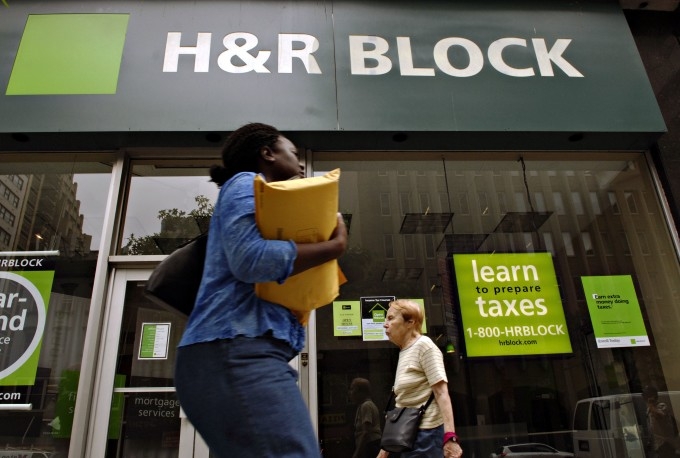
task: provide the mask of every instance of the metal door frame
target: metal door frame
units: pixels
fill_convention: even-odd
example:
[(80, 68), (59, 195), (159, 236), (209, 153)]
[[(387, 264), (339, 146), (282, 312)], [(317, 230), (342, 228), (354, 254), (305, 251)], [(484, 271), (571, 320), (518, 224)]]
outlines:
[[(111, 274), (111, 281), (104, 314), (104, 325), (99, 355), (99, 364), (95, 379), (95, 389), (93, 399), (93, 435), (88, 444), (88, 456), (104, 456), (106, 448), (109, 418), (113, 393), (132, 393), (175, 392), (174, 387), (138, 388), (114, 388), (114, 380), (127, 284), (132, 281), (146, 281), (153, 270), (149, 268), (137, 269), (113, 268)], [(179, 458), (209, 458), (209, 449), (205, 443), (188, 420), (180, 407), (180, 417), (181, 421), (180, 432)]]

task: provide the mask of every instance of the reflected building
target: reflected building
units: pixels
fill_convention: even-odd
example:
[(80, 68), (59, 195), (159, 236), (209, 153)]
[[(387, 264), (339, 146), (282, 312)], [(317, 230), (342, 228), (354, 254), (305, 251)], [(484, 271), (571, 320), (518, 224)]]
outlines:
[[(572, 406), (579, 399), (591, 396), (641, 391), (642, 385), (670, 383), (671, 374), (663, 374), (662, 367), (674, 365), (672, 352), (680, 343), (674, 333), (664, 331), (663, 316), (677, 312), (666, 305), (678, 301), (678, 289), (671, 280), (676, 274), (674, 253), (666, 248), (670, 241), (658, 229), (664, 225), (647, 175), (635, 169), (638, 165), (622, 161), (601, 165), (574, 162), (550, 169), (550, 164), (529, 165), (538, 169), (524, 172), (502, 162), (490, 169), (474, 164), (448, 162), (442, 167), (416, 161), (390, 170), (350, 170), (352, 165), (344, 166), (339, 207), (345, 216), (351, 215), (350, 248), (340, 263), (350, 282), (342, 287), (340, 300), (354, 301), (368, 294), (424, 299), (428, 334), (445, 353), (450, 349), (457, 353), (446, 362), (458, 380), (450, 385), (461, 429), (483, 441), (504, 436), (537, 435), (570, 429)], [(466, 358), (452, 257), (464, 253), (523, 253), (551, 252), (572, 344), (572, 354), (513, 358)], [(581, 279), (584, 275), (632, 275), (649, 337), (657, 342), (652, 347), (597, 349)], [(319, 351), (323, 353), (322, 371), (340, 367), (333, 385), (346, 385), (357, 366), (372, 375), (379, 392), (388, 392), (393, 375), (386, 367), (397, 362), (389, 342), (365, 342), (360, 338), (333, 338), (331, 310), (318, 309)], [(339, 414), (329, 405), (320, 410), (321, 425), (330, 434), (342, 425)], [(568, 434), (548, 440), (563, 450), (572, 447)], [(352, 362), (343, 361), (353, 349)], [(464, 423), (476, 419), (482, 424)]]
[(72, 174), (35, 174), (31, 175), (0, 175), (0, 247), (7, 251), (32, 251), (59, 250), (64, 256), (85, 255), (90, 252), (91, 236), (83, 232), (84, 217), (80, 212), (80, 202), (76, 197), (77, 187)]

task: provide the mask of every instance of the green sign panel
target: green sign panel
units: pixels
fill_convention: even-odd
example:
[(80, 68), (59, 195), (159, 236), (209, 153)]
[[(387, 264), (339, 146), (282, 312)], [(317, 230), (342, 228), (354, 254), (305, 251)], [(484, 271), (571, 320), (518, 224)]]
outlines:
[(585, 276), (581, 278), (598, 348), (645, 346), (650, 345), (631, 275), (620, 275), (618, 276)]
[[(49, 424), (52, 429), (52, 437), (63, 439), (71, 437), (80, 371), (70, 370), (66, 370), (62, 372), (56, 404), (55, 411), (55, 417)], [(110, 439), (118, 439), (120, 436), (122, 417), (125, 401), (125, 397), (124, 393), (113, 393), (109, 420), (108, 433), (107, 437)], [(125, 386), (126, 377), (122, 374), (116, 374), (114, 380), (114, 388), (121, 388)]]
[(19, 271), (15, 272), (0, 272), (0, 386), (34, 385), (41, 345), (46, 322), (47, 310), (54, 275), (54, 271)]
[(362, 325), (362, 336), (364, 341), (377, 341), (388, 340), (384, 328), (384, 324), (390, 302), (394, 301), (396, 296), (367, 296), (360, 298)]
[(494, 253), (490, 254), (462, 254), (453, 256), (467, 353), (470, 357), (550, 354), (571, 353), (572, 350), (551, 254), (547, 253), (533, 253), (511, 254)]
[(117, 85), (128, 20), (128, 14), (40, 14), (29, 16), (18, 51), (7, 89), (6, 95), (77, 94), (115, 94)]
[(361, 336), (361, 306), (359, 301), (333, 301), (333, 314), (334, 336)]
[(169, 338), (170, 334), (171, 323), (143, 323), (142, 326), (139, 353), (139, 359), (167, 359), (168, 355)]

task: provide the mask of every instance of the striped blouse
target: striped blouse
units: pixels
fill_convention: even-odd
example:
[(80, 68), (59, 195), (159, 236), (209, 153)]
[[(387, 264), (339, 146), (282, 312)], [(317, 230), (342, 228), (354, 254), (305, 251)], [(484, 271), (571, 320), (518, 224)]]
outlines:
[[(412, 345), (400, 351), (396, 373), (394, 389), (397, 407), (418, 407), (426, 403), (432, 391), (431, 386), (441, 381), (448, 382), (443, 361), (443, 356), (440, 350), (429, 337), (422, 335)], [(431, 429), (443, 424), (443, 418), (437, 404), (434, 399), (425, 412), (421, 424), (421, 429)]]

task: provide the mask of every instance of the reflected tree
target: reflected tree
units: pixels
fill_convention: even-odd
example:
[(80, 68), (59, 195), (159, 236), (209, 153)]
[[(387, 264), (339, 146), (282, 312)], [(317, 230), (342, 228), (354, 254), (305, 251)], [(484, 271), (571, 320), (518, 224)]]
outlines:
[(208, 230), (209, 222), (214, 210), (214, 206), (207, 197), (200, 195), (195, 197), (196, 208), (188, 212), (176, 208), (159, 210), (157, 218), (161, 221), (161, 230), (154, 234), (138, 237), (131, 233), (126, 244), (122, 249), (122, 253), (128, 255), (169, 254), (183, 244)]

